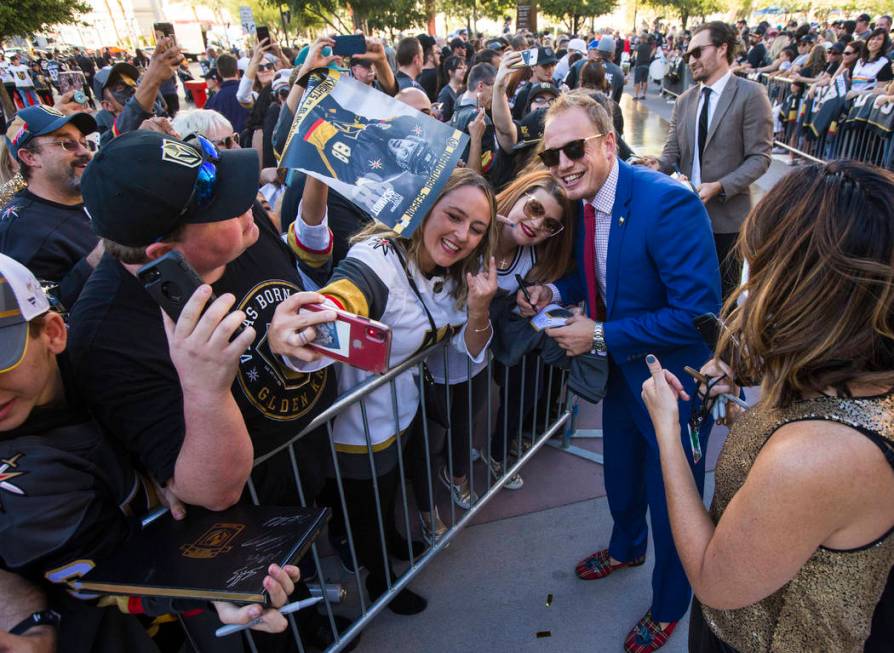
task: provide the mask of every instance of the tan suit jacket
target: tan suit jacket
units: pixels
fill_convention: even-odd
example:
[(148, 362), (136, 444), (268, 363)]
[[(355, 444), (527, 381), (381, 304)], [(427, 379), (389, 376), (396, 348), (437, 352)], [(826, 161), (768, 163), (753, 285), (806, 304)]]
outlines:
[[(752, 185), (770, 167), (772, 144), (772, 113), (766, 91), (760, 84), (733, 75), (727, 83), (718, 101), (710, 121), (701, 168), (701, 182), (720, 181), (724, 193), (710, 200), (706, 206), (714, 233), (736, 233), (753, 205)], [(663, 172), (670, 174), (677, 167), (691, 179), (698, 117), (697, 112), (701, 86), (695, 85), (682, 94), (676, 101), (667, 139), (659, 163)]]

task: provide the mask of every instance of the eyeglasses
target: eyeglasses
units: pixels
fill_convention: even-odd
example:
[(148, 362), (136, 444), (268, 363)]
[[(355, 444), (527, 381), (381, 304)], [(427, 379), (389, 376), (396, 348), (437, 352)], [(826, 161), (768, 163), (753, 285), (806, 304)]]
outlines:
[(214, 142), (214, 145), (218, 147), (222, 147), (226, 149), (232, 149), (234, 145), (238, 147), (240, 143), (239, 136), (238, 132), (233, 134), (222, 139), (220, 139)]
[(683, 56), (684, 61), (688, 64), (691, 58), (698, 60), (700, 59), (705, 49), (713, 47), (718, 47), (712, 44), (708, 44), (708, 45), (696, 47), (684, 53)]
[(852, 50), (850, 51), (845, 50), (843, 53), (845, 55), (851, 56), (856, 54), (856, 52)]
[(564, 225), (559, 221), (552, 218), (546, 217), (546, 210), (542, 203), (535, 197), (529, 194), (525, 194), (526, 200), (523, 206), (523, 212), (525, 216), (525, 221), (542, 220), (536, 229), (550, 237), (559, 233), (564, 229)]
[(199, 151), (204, 161), (200, 166), (192, 192), (180, 215), (184, 215), (193, 205), (200, 208), (208, 205), (214, 196), (214, 190), (217, 179), (217, 164), (220, 160), (220, 155), (218, 150), (212, 142), (199, 134), (192, 134), (184, 140), (195, 140), (193, 147)]
[(67, 152), (71, 153), (76, 152), (80, 149), (90, 150), (88, 142), (85, 138), (82, 138), (77, 140), (71, 139), (61, 139), (50, 141), (46, 141), (39, 144), (53, 145), (57, 145)]
[(274, 68), (274, 64), (270, 63), (266, 63), (268, 64), (259, 64), (258, 66), (258, 70), (261, 71), (272, 71)]
[(539, 153), (540, 160), (548, 167), (553, 167), (559, 165), (560, 157), (560, 152), (564, 153), (566, 157), (572, 160), (577, 160), (581, 158), (585, 155), (585, 146), (587, 141), (604, 136), (606, 134), (596, 134), (588, 137), (571, 141), (558, 148), (546, 149)]

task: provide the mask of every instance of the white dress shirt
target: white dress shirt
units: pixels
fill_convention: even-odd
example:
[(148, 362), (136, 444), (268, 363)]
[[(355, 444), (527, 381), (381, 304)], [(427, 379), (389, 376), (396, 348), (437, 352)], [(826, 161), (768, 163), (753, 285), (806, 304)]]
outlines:
[(701, 113), (704, 101), (704, 97), (703, 92), (704, 88), (708, 88), (712, 91), (708, 97), (708, 124), (709, 130), (714, 113), (720, 97), (732, 74), (731, 70), (722, 77), (713, 84), (708, 86), (701, 84), (699, 91), (700, 95), (696, 113), (696, 119), (692, 127), (694, 134), (693, 162), (691, 174), (691, 182), (696, 188), (702, 183), (699, 157), (698, 126), (699, 117)]

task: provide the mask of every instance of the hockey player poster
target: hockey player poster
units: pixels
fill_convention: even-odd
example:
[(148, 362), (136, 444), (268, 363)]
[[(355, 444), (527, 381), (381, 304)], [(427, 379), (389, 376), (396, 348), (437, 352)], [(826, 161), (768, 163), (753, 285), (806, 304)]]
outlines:
[(319, 179), (404, 237), (408, 237), (430, 209), (457, 163), (468, 139), (467, 135), (335, 70), (330, 70), (324, 75), (312, 75), (296, 113), (280, 163), (281, 167), (300, 170)]

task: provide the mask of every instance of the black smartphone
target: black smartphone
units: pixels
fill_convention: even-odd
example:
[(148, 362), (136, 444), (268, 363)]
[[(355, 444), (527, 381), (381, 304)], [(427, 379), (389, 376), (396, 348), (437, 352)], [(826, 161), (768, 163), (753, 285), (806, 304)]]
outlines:
[(714, 353), (719, 340), (721, 325), (719, 318), (713, 313), (705, 313), (694, 318), (692, 323), (710, 349)]
[[(149, 293), (175, 323), (178, 320), (184, 306), (197, 289), (204, 283), (179, 251), (172, 250), (159, 258), (142, 266), (136, 274)], [(215, 299), (213, 294), (206, 304), (207, 308)]]
[(258, 43), (261, 44), (266, 38), (269, 44), (271, 42), (270, 39), (270, 33), (269, 28), (265, 25), (257, 25), (256, 28), (256, 35)]
[(171, 37), (176, 45), (176, 36), (173, 25), (172, 23), (164, 22), (158, 22), (153, 24), (153, 28), (156, 34), (157, 40), (164, 37)]
[(335, 43), (333, 49), (333, 54), (340, 56), (350, 56), (367, 52), (365, 36), (361, 34), (356, 35), (350, 35), (336, 36), (334, 39)]

